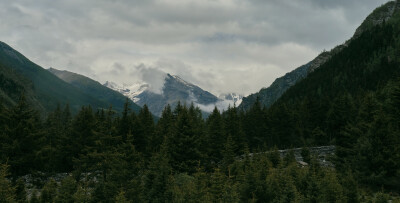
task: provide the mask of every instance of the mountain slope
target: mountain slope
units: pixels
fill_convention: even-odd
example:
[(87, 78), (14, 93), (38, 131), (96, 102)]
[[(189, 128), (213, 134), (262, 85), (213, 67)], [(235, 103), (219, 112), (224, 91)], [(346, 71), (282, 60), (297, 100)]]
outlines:
[[(288, 89), (266, 112), (268, 134), (266, 134), (264, 140), (272, 140), (274, 144), (287, 146), (296, 145), (301, 145), (305, 146), (331, 144), (337, 145), (334, 160), (335, 167), (338, 171), (347, 172), (350, 168), (360, 184), (368, 185), (374, 189), (385, 188), (389, 190), (400, 191), (400, 134), (400, 111), (400, 12), (395, 12), (391, 18), (364, 31), (357, 37), (352, 40), (338, 53), (334, 55), (318, 68), (313, 71), (305, 78)], [(250, 113), (258, 111), (257, 107), (251, 107)]]
[[(59, 78), (68, 83), (72, 85), (84, 93), (91, 96), (91, 97), (96, 98), (104, 102), (111, 104), (114, 109), (121, 112), (123, 110), (123, 106), (126, 101), (126, 97), (120, 93), (116, 91), (110, 89), (104, 86), (98, 82), (82, 75), (74, 73), (67, 71), (63, 71), (52, 68), (49, 68), (48, 71), (55, 75)], [(130, 106), (133, 111), (137, 113), (142, 109), (132, 101)]]
[[(352, 127), (359, 120), (366, 119), (363, 125), (370, 122), (376, 118), (375, 112), (383, 111), (380, 116), (386, 116), (391, 113), (386, 112), (398, 96), (388, 100), (388, 95), (392, 94), (394, 87), (400, 76), (400, 28), (400, 12), (396, 12), (394, 17), (384, 23), (373, 26), (349, 42), (342, 50), (331, 57), (323, 64), (287, 90), (267, 111), (267, 128), (269, 133), (265, 135), (269, 141), (280, 146), (342, 144), (338, 140), (367, 133), (361, 130), (356, 132)], [(250, 107), (249, 113), (257, 111), (259, 105)], [(349, 144), (356, 141), (343, 141)], [(380, 127), (377, 129), (388, 129), (388, 127)], [(395, 112), (399, 110), (390, 110)]]
[(396, 15), (400, 9), (400, 3), (397, 1), (392, 1), (374, 10), (364, 21), (357, 29), (355, 33), (351, 39), (327, 52), (323, 52), (310, 62), (305, 65), (301, 66), (279, 78), (274, 81), (270, 86), (266, 88), (262, 88), (259, 92), (252, 94), (244, 98), (242, 103), (240, 106), (241, 109), (248, 110), (255, 102), (258, 97), (261, 103), (267, 107), (271, 106), (277, 99), (279, 99), (284, 92), (299, 81), (305, 78), (311, 72), (312, 72), (321, 66), (333, 56), (338, 53), (344, 48), (353, 40), (357, 38), (365, 31), (370, 29), (374, 26), (382, 23), (392, 18), (392, 16)]
[(1, 71), (5, 79), (19, 85), (16, 86), (18, 90), (14, 93), (4, 91), (6, 88), (2, 89), (2, 94), (8, 96), (1, 96), (11, 104), (17, 101), (16, 97), (19, 96), (20, 92), (25, 92), (29, 97), (28, 99), (33, 102), (34, 107), (44, 113), (54, 110), (58, 104), (64, 105), (68, 103), (72, 111), (75, 112), (79, 110), (82, 105), (90, 105), (94, 108), (108, 108), (110, 104), (107, 102), (101, 101), (91, 96), (84, 93), (78, 89), (60, 79), (48, 71), (37, 65), (3, 42), (0, 42), (0, 63)]
[(37, 110), (42, 111), (44, 110), (42, 105), (38, 102), (34, 95), (34, 86), (30, 80), (17, 73), (10, 68), (0, 64), (0, 103), (6, 106), (12, 106), (16, 104), (22, 94), (23, 94), (28, 101), (35, 106)]
[(292, 86), (299, 80), (307, 76), (310, 64), (306, 64), (284, 75), (284, 76), (277, 79), (267, 88), (265, 88), (261, 89), (258, 93), (252, 94), (246, 97), (244, 97), (242, 102), (239, 107), (246, 110), (250, 108), (255, 102), (257, 98), (266, 106), (268, 107), (272, 105), (288, 88)]

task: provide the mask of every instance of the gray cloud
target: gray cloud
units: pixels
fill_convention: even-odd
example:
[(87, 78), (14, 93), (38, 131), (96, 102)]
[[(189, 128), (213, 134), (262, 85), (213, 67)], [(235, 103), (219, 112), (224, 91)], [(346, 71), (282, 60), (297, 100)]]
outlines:
[(166, 73), (158, 69), (159, 68), (148, 67), (143, 64), (140, 64), (133, 69), (135, 70), (131, 70), (131, 71), (130, 75), (134, 75), (139, 74), (139, 77), (145, 82), (149, 84), (150, 84), (149, 89), (151, 91), (155, 93), (160, 94), (162, 93), (162, 89), (164, 85), (166, 74)]
[[(0, 0), (0, 40), (9, 44), (43, 67), (51, 67), (65, 69), (87, 75), (103, 82), (109, 80), (128, 82), (139, 80), (154, 82), (167, 73), (175, 74), (214, 93), (235, 92), (247, 94), (257, 91), (262, 87), (269, 85), (275, 78), (309, 61), (324, 49), (328, 50), (348, 39), (366, 16), (376, 7), (388, 0), (304, 0), (300, 1), (286, 0), (252, 0), (248, 1), (234, 0), (90, 0), (83, 1), (73, 0), (39, 0), (35, 1), (23, 0), (8, 1)], [(154, 85), (154, 91), (159, 91), (160, 82)]]

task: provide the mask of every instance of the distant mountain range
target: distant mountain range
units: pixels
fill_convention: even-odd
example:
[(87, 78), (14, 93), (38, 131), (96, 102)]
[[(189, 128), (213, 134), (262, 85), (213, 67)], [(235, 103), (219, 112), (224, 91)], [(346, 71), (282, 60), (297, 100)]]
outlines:
[(138, 82), (130, 84), (117, 84), (114, 82), (107, 81), (104, 86), (119, 92), (128, 97), (140, 106), (147, 105), (152, 113), (156, 115), (160, 115), (167, 104), (169, 104), (173, 107), (175, 107), (179, 101), (183, 104), (189, 105), (192, 103), (200, 108), (204, 112), (211, 112), (215, 106), (220, 109), (226, 109), (229, 105), (233, 106), (234, 104), (239, 105), (243, 96), (234, 93), (224, 94), (218, 97), (210, 93), (191, 83), (184, 80), (178, 76), (174, 75), (166, 74), (161, 93), (157, 92), (151, 91), (151, 84)]
[[(93, 109), (105, 108), (109, 108), (110, 105), (114, 105), (116, 110), (122, 109), (123, 106), (115, 102), (114, 98), (110, 97), (99, 97), (99, 95), (86, 88), (66, 82), (43, 68), (32, 62), (20, 53), (3, 42), (0, 42), (0, 102), (7, 106), (12, 106), (16, 104), (22, 94), (23, 94), (32, 107), (44, 114), (52, 111), (56, 108), (58, 104), (62, 105), (69, 104), (70, 108), (73, 113), (78, 111), (83, 105), (91, 105)], [(137, 111), (141, 108), (140, 107), (133, 108)], [(118, 93), (114, 93), (120, 95), (119, 97), (122, 98), (124, 97)], [(100, 83), (98, 87), (102, 87)], [(86, 80), (87, 82), (91, 80)]]
[(305, 78), (308, 74), (312, 72), (328, 61), (331, 57), (340, 52), (353, 40), (360, 36), (364, 31), (369, 29), (376, 25), (377, 25), (389, 20), (393, 16), (400, 10), (400, 3), (397, 1), (392, 1), (374, 10), (364, 21), (357, 29), (354, 34), (352, 38), (348, 40), (343, 44), (336, 47), (329, 51), (326, 51), (320, 54), (314, 59), (310, 62), (297, 68), (281, 77), (276, 79), (270, 86), (266, 88), (262, 88), (259, 92), (255, 93), (243, 98), (243, 101), (239, 107), (244, 110), (248, 110), (255, 102), (258, 98), (261, 103), (267, 107), (271, 106), (277, 100), (291, 87), (301, 80)]

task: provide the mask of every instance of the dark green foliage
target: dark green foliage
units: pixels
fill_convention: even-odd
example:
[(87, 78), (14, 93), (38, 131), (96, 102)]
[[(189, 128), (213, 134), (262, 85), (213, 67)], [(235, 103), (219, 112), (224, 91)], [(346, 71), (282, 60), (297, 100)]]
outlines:
[(122, 189), (118, 194), (115, 199), (115, 203), (129, 203), (132, 201), (128, 201), (126, 197), (125, 198), (125, 193)]
[(9, 166), (6, 164), (1, 164), (0, 167), (0, 202), (11, 203), (17, 202), (16, 199), (16, 194), (15, 196), (16, 189), (13, 187), (12, 187), (11, 183), (7, 178), (9, 174), (8, 169)]
[(170, 137), (166, 137), (168, 145), (168, 152), (173, 169), (174, 169), (180, 172), (188, 172), (192, 173), (201, 160), (200, 148), (200, 130), (199, 126), (203, 124), (196, 123), (197, 119), (202, 122), (201, 116), (201, 112), (199, 116), (199, 109), (196, 110), (192, 108), (193, 106), (189, 109), (185, 106), (178, 105), (174, 112), (176, 121), (175, 120), (173, 131)]
[(137, 148), (138, 151), (144, 153), (148, 156), (147, 152), (148, 153), (149, 153), (155, 150), (159, 147), (156, 143), (161, 144), (162, 136), (158, 137), (156, 137), (155, 132), (155, 127), (153, 118), (147, 106), (148, 105), (144, 105), (142, 109), (140, 111), (135, 121), (133, 133), (134, 137), (134, 144)]
[[(226, 133), (225, 121), (227, 114), (220, 114), (217, 109), (205, 123), (201, 117), (200, 111), (194, 107), (178, 106), (173, 113), (167, 106), (159, 123), (154, 124), (151, 115), (144, 111), (137, 116), (128, 112), (128, 108), (122, 116), (115, 115), (111, 109), (107, 111), (102, 110), (95, 112), (89, 107), (83, 107), (77, 115), (71, 119), (67, 109), (57, 108), (41, 125), (40, 120), (38, 126), (43, 126), (44, 134), (38, 134), (40, 138), (36, 145), (43, 146), (35, 149), (40, 157), (34, 160), (40, 163), (55, 163), (56, 168), (44, 165), (41, 169), (51, 173), (64, 171), (63, 166), (69, 167), (75, 176), (68, 176), (57, 184), (51, 179), (45, 183), (38, 198), (31, 201), (46, 202), (144, 202), (167, 202), (196, 200), (202, 202), (332, 202), (357, 202), (360, 196), (356, 177), (364, 177), (372, 171), (382, 176), (372, 176), (374, 180), (364, 179), (360, 180), (392, 186), (394, 182), (388, 182), (387, 177), (396, 177), (394, 170), (371, 167), (376, 163), (383, 167), (396, 166), (395, 159), (388, 154), (385, 147), (396, 147), (388, 142), (394, 142), (390, 132), (393, 119), (389, 117), (385, 119), (377, 116), (383, 112), (378, 107), (373, 120), (348, 123), (340, 133), (349, 133), (358, 132), (350, 129), (364, 127), (365, 135), (359, 136), (358, 142), (360, 146), (342, 145), (351, 149), (351, 153), (341, 153), (347, 157), (338, 157), (343, 166), (339, 171), (351, 168), (359, 169), (354, 176), (348, 171), (342, 174), (333, 169), (321, 167), (305, 147), (302, 153), (305, 160), (309, 159), (309, 167), (302, 168), (297, 165), (293, 151), (289, 151), (282, 160), (277, 147), (269, 153), (255, 153), (239, 158), (234, 150), (238, 148), (231, 135)], [(131, 133), (146, 132), (141, 135), (154, 135), (151, 140), (158, 140), (157, 136), (163, 136), (159, 146), (150, 146), (152, 142), (145, 142), (141, 149), (151, 157), (147, 158), (136, 150), (134, 135)], [(23, 201), (23, 184), (19, 184), (13, 198)], [(376, 143), (382, 142), (386, 144), (373, 145), (379, 149), (373, 151), (369, 144), (371, 138)], [(70, 166), (59, 162), (65, 157), (71, 157)], [(122, 139), (123, 123), (132, 131), (126, 131), (126, 137)], [(383, 157), (388, 160), (379, 159), (354, 158), (360, 156)], [(368, 170), (361, 171), (362, 167), (356, 167), (358, 159)], [(382, 135), (377, 132), (369, 133), (373, 129), (383, 130)], [(147, 127), (137, 131), (133, 129), (141, 125)], [(248, 151), (245, 146), (237, 151)], [(243, 115), (237, 115), (239, 124)], [(369, 155), (362, 153), (361, 149), (368, 151)], [(364, 115), (366, 111), (360, 110), (359, 114)], [(385, 174), (379, 171), (385, 169)], [(378, 126), (385, 124), (383, 128)], [(262, 114), (266, 115), (266, 110)]]
[(296, 163), (295, 155), (294, 154), (293, 150), (289, 150), (285, 156), (283, 162), (284, 160), (284, 164), (287, 166), (292, 165), (290, 164)]
[(41, 124), (38, 113), (29, 106), (25, 99), (24, 95), (22, 95), (18, 104), (8, 111), (8, 117), (6, 120), (6, 127), (2, 133), (2, 136), (5, 141), (2, 145), (1, 149), (3, 161), (7, 161), (7, 158), (11, 158), (8, 163), (11, 165), (11, 173), (14, 175), (21, 175), (27, 173), (31, 169), (39, 169), (38, 163), (36, 162), (35, 152), (39, 149), (38, 140), (42, 137)]
[(172, 200), (168, 192), (169, 182), (169, 178), (172, 172), (172, 168), (169, 164), (169, 160), (168, 158), (166, 145), (165, 144), (161, 146), (161, 152), (155, 153), (152, 157), (145, 175), (144, 186), (146, 193), (146, 200), (150, 202), (162, 202), (166, 200)]
[(54, 179), (50, 179), (50, 180), (46, 182), (46, 183), (43, 187), (41, 191), (41, 194), (39, 199), (41, 203), (53, 202), (55, 200), (57, 193), (57, 184)]
[(303, 147), (301, 151), (301, 155), (303, 159), (303, 161), (307, 163), (311, 163), (311, 156), (309, 148), (305, 147)]
[(207, 161), (211, 163), (209, 164), (216, 163), (221, 160), (223, 156), (222, 151), (223, 148), (224, 150), (224, 144), (226, 140), (225, 134), (223, 130), (224, 126), (223, 125), (223, 121), (220, 113), (216, 107), (206, 121), (206, 125), (207, 127), (205, 135), (205, 139), (202, 141), (204, 142), (202, 146), (204, 149), (208, 149), (208, 150), (204, 152), (207, 157)]
[(127, 98), (125, 104), (124, 102), (124, 107), (122, 112), (122, 116), (119, 120), (118, 131), (119, 136), (121, 136), (122, 140), (125, 141), (126, 141), (127, 137), (128, 134), (132, 133), (133, 125), (133, 123), (136, 119), (135, 113), (134, 115), (133, 112), (131, 116), (130, 112), (131, 114), (130, 104)]
[(16, 197), (16, 201), (20, 203), (24, 203), (27, 202), (27, 196), (25, 184), (22, 178), (18, 178), (15, 184), (15, 191)]
[(56, 200), (55, 198), (55, 202), (71, 203), (75, 202), (74, 201), (73, 195), (76, 193), (77, 189), (77, 184), (75, 179), (71, 176), (66, 176), (61, 182), (61, 184), (58, 190)]
[(35, 189), (32, 193), (32, 195), (29, 201), (31, 203), (39, 203), (40, 202), (38, 198), (38, 193)]
[(235, 158), (235, 156), (234, 149), (237, 147), (235, 147), (233, 139), (232, 140), (231, 136), (228, 136), (228, 137), (225, 143), (224, 147), (222, 151), (222, 164), (221, 166), (224, 170), (229, 172), (230, 170), (230, 165), (234, 162)]
[(266, 119), (266, 115), (262, 106), (258, 99), (257, 98), (256, 102), (245, 115), (243, 119), (243, 128), (246, 133), (246, 137), (249, 145), (255, 148), (260, 147), (261, 147), (264, 142), (271, 141), (267, 143), (272, 143), (271, 139), (271, 135), (270, 135), (266, 125), (267, 124)]
[(229, 107), (226, 111), (222, 113), (223, 121), (224, 121), (223, 125), (224, 127), (223, 131), (224, 131), (227, 137), (231, 136), (233, 143), (235, 155), (244, 154), (244, 147), (248, 145), (246, 140), (246, 136), (243, 129), (242, 115), (238, 112), (238, 110), (235, 106), (233, 107)]
[(270, 161), (276, 169), (278, 167), (281, 162), (280, 154), (277, 148), (275, 147), (272, 152), (268, 153), (268, 157)]

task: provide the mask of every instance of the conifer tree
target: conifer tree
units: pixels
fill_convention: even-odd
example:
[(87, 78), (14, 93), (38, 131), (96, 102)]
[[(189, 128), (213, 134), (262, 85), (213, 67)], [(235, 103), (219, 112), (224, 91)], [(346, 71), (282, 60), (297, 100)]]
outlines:
[(281, 162), (281, 159), (280, 154), (277, 147), (275, 146), (273, 150), (272, 151), (268, 153), (268, 157), (271, 162), (273, 165), (273, 167), (277, 168)]
[(92, 151), (95, 146), (95, 142), (99, 134), (96, 129), (97, 122), (95, 118), (91, 106), (88, 107), (82, 107), (81, 111), (76, 115), (73, 121), (72, 126), (71, 140), (67, 143), (71, 143), (69, 144), (68, 149), (72, 157), (73, 165), (77, 169), (83, 172), (87, 172), (93, 164), (90, 159), (87, 159), (88, 154)]
[(63, 147), (63, 141), (67, 140), (69, 128), (65, 125), (69, 124), (64, 122), (65, 119), (62, 111), (60, 105), (57, 105), (57, 108), (51, 113), (50, 113), (45, 122), (44, 126), (46, 126), (46, 130), (44, 132), (44, 136), (41, 137), (40, 142), (41, 148), (38, 152), (38, 156), (42, 166), (45, 171), (53, 172), (66, 170), (63, 168), (66, 167), (62, 162), (64, 157), (66, 157), (63, 150), (61, 150)]
[(40, 199), (39, 197), (41, 203), (53, 202), (54, 201), (57, 194), (57, 184), (54, 179), (51, 178), (50, 180), (46, 182), (46, 183), (43, 187), (41, 191), (41, 192)]
[(171, 135), (173, 128), (174, 120), (172, 111), (170, 105), (168, 104), (164, 109), (160, 118), (157, 123), (155, 131), (155, 132), (156, 139), (150, 142), (152, 143), (155, 143), (156, 146), (161, 146), (162, 144), (166, 144), (168, 147), (168, 142), (167, 137), (168, 139)]
[(22, 178), (18, 178), (16, 182), (14, 188), (15, 186), (16, 201), (22, 203), (27, 202), (27, 194), (25, 184)]
[(8, 149), (12, 143), (11, 138), (6, 132), (7, 127), (8, 128), (7, 124), (9, 123), (8, 118), (9, 120), (9, 114), (6, 109), (2, 104), (0, 100), (0, 162), (7, 162), (8, 158)]
[(77, 189), (77, 184), (75, 179), (71, 176), (66, 176), (61, 182), (61, 184), (57, 193), (57, 198), (56, 196), (55, 202), (59, 203), (57, 202), (73, 203), (74, 201), (73, 195), (76, 193)]
[(39, 203), (40, 202), (38, 196), (38, 191), (36, 190), (35, 189), (32, 193), (31, 197), (29, 201), (31, 203)]
[(232, 139), (233, 143), (235, 147), (233, 152), (237, 155), (243, 154), (244, 152), (245, 145), (247, 145), (246, 136), (243, 129), (243, 124), (241, 120), (241, 116), (239, 115), (238, 110), (236, 106), (232, 107), (229, 106), (227, 110), (223, 113), (224, 125), (223, 123), (224, 129), (224, 131), (226, 135), (230, 135)]
[(78, 186), (76, 191), (73, 196), (74, 202), (89, 203), (91, 200), (91, 196), (88, 189), (86, 185), (83, 184)]
[(8, 169), (10, 167), (6, 164), (1, 164), (0, 167), (0, 202), (11, 203), (17, 202), (15, 193), (16, 191), (14, 187), (13, 188), (10, 182), (7, 178), (9, 174)]
[(231, 136), (228, 136), (224, 146), (224, 148), (222, 151), (222, 157), (223, 155), (222, 164), (221, 168), (222, 166), (223, 171), (227, 171), (229, 176), (230, 173), (230, 165), (234, 162), (235, 158), (235, 154), (234, 151), (235, 147), (233, 139), (232, 140)]
[(131, 112), (129, 99), (127, 98), (124, 104), (124, 107), (122, 113), (122, 117), (120, 118), (118, 128), (118, 132), (119, 136), (121, 136), (123, 142), (124, 140), (125, 142), (127, 134), (132, 132), (132, 117), (130, 116)]
[(213, 173), (211, 176), (211, 180), (210, 193), (212, 198), (212, 202), (223, 202), (224, 193), (225, 188), (225, 184), (226, 178), (224, 174), (217, 168)]
[(128, 201), (126, 197), (125, 198), (125, 193), (122, 189), (115, 198), (115, 203), (128, 203), (132, 201)]
[(150, 202), (166, 202), (171, 201), (171, 196), (170, 198), (168, 192), (169, 182), (169, 178), (171, 174), (172, 170), (169, 164), (169, 160), (167, 150), (167, 146), (165, 142), (161, 145), (161, 151), (154, 153), (152, 157), (145, 175), (144, 186), (145, 191), (146, 195), (146, 200)]
[[(149, 157), (152, 151), (158, 148), (157, 143), (160, 143), (159, 138), (155, 136), (155, 129), (153, 117), (148, 108), (145, 104), (140, 111), (137, 117), (134, 132), (133, 130), (134, 140), (134, 144), (139, 152), (144, 153), (146, 157)], [(154, 143), (150, 141), (155, 141)]]
[(289, 150), (285, 156), (284, 159), (284, 163), (286, 167), (287, 167), (292, 164), (295, 163), (296, 163), (296, 161), (295, 157), (294, 152), (293, 150)]
[(6, 148), (8, 149), (4, 155), (9, 158), (9, 163), (11, 167), (11, 173), (14, 174), (20, 175), (28, 173), (29, 170), (39, 167), (35, 160), (36, 160), (35, 153), (40, 146), (36, 143), (41, 136), (41, 124), (38, 113), (30, 107), (26, 100), (23, 94), (20, 99), (18, 104), (11, 109), (7, 126), (5, 133), (9, 136), (11, 143), (8, 143)]
[(356, 115), (352, 97), (347, 93), (344, 93), (344, 94), (337, 97), (335, 99), (331, 104), (331, 107), (327, 114), (327, 116), (328, 130), (327, 130), (330, 142), (334, 139), (336, 139), (336, 145), (341, 146), (348, 142), (348, 140), (346, 140), (346, 137), (340, 136), (340, 132), (345, 128), (349, 121), (352, 121)]
[(268, 136), (269, 136), (265, 120), (266, 120), (265, 111), (264, 113), (263, 107), (258, 97), (255, 103), (245, 115), (243, 123), (245, 123), (243, 127), (246, 133), (247, 140), (249, 145), (250, 149), (255, 149), (259, 147), (263, 146), (264, 142), (270, 141), (267, 143), (273, 143), (275, 142), (271, 141), (268, 140)]
[(309, 148), (307, 147), (303, 147), (301, 151), (301, 155), (303, 159), (303, 161), (309, 164), (311, 161), (311, 153)]
[(206, 138), (203, 142), (204, 153), (206, 153), (208, 158), (209, 163), (218, 163), (222, 158), (223, 157), (222, 152), (224, 148), (224, 144), (226, 140), (226, 137), (223, 131), (224, 126), (223, 125), (223, 121), (221, 116), (220, 113), (216, 107), (215, 107), (213, 111), (206, 121)]
[(199, 147), (199, 134), (197, 134), (196, 127), (194, 123), (194, 118), (189, 113), (188, 109), (185, 107), (180, 107), (183, 108), (179, 110), (175, 109), (175, 112), (180, 112), (175, 116), (177, 116), (172, 135), (169, 140), (170, 146), (174, 146), (168, 150), (170, 155), (172, 167), (177, 171), (182, 172), (187, 172), (192, 173), (196, 170), (193, 169), (198, 165), (198, 161), (201, 159)]
[(319, 196), (319, 202), (341, 202), (345, 201), (345, 199), (343, 193), (343, 189), (338, 180), (335, 172), (331, 170), (326, 170), (326, 171), (321, 181), (319, 186), (321, 193)]

